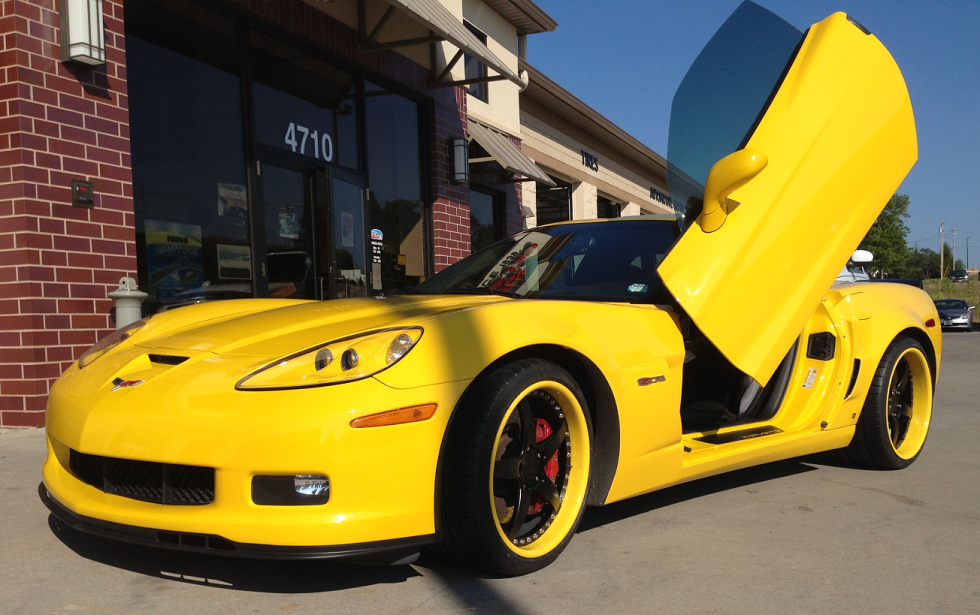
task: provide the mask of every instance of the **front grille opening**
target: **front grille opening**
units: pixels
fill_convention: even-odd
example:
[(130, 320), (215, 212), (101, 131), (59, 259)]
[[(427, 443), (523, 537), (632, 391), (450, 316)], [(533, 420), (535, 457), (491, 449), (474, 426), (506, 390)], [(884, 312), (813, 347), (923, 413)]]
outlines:
[(157, 541), (165, 545), (169, 545), (189, 547), (212, 550), (231, 551), (235, 551), (236, 547), (234, 543), (222, 537), (213, 535), (182, 533), (175, 532), (159, 531), (157, 534)]
[(214, 468), (139, 461), (85, 454), (70, 449), (70, 471), (81, 481), (107, 493), (137, 500), (170, 505), (202, 505), (211, 503), (214, 499)]

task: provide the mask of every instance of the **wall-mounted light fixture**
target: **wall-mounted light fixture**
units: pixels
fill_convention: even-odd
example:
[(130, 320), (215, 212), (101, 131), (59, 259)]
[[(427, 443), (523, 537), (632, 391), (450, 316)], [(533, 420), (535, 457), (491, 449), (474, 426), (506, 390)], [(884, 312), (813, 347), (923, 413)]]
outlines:
[(453, 183), (465, 183), (469, 181), (469, 156), (468, 151), (469, 143), (467, 139), (463, 138), (450, 138), (449, 141), (452, 164), (451, 173)]
[(102, 0), (59, 0), (60, 15), (62, 62), (76, 62), (92, 66), (105, 64), (106, 58), (103, 19)]

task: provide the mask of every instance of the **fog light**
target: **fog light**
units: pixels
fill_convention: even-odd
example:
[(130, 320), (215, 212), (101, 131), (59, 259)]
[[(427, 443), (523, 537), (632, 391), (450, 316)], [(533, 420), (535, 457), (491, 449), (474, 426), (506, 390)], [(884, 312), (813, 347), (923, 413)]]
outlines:
[(255, 504), (276, 506), (321, 505), (327, 503), (329, 499), (329, 480), (326, 476), (318, 475), (303, 475), (265, 476), (253, 476), (251, 490), (252, 500)]

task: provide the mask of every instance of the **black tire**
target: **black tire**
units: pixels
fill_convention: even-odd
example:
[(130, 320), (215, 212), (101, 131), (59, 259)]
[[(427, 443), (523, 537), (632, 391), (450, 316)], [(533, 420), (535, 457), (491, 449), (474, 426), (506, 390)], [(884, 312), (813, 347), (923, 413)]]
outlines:
[[(914, 462), (923, 448), (931, 419), (933, 402), (933, 377), (927, 355), (921, 344), (910, 337), (900, 336), (894, 340), (884, 354), (875, 372), (869, 392), (857, 423), (854, 436), (848, 447), (839, 451), (841, 459), (851, 464), (887, 470), (903, 469)], [(903, 372), (906, 380), (902, 389)]]
[(584, 511), (592, 462), (591, 423), (585, 397), (574, 379), (561, 367), (543, 360), (526, 358), (500, 368), (476, 384), (462, 400), (451, 423), (443, 462), (441, 501), (444, 540), (438, 551), (465, 565), (508, 576), (528, 574), (551, 564), (569, 543)]

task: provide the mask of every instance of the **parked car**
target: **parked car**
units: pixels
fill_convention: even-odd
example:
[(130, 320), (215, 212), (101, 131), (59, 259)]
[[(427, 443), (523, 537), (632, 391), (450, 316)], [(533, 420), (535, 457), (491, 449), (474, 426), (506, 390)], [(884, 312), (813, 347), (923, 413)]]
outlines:
[(940, 319), (942, 330), (959, 330), (972, 331), (973, 313), (975, 306), (969, 306), (965, 300), (959, 299), (938, 299), (934, 302), (937, 309)]
[(968, 273), (964, 270), (960, 269), (951, 271), (949, 278), (951, 282), (966, 282), (970, 279)]
[(670, 152), (688, 191), (672, 182), (671, 197), (692, 207), (682, 215), (562, 223), (521, 232), (430, 276), (410, 295), (320, 302), (282, 299), (219, 300), (170, 310), (122, 328), (90, 349), (59, 378), (50, 392), (47, 414), (48, 453), (38, 494), (54, 515), (75, 528), (122, 540), (216, 555), (312, 558), (366, 556), (407, 563), (424, 544), (468, 565), (507, 575), (527, 574), (553, 562), (574, 536), (586, 505), (599, 506), (695, 479), (800, 455), (833, 450), (852, 462), (884, 469), (905, 468), (920, 455), (928, 433), (942, 344), (936, 309), (926, 293), (908, 286), (833, 281), (917, 158), (915, 122), (905, 81), (885, 46), (852, 18), (839, 12), (801, 32), (752, 2), (745, 2), (710, 41), (682, 82), (671, 115)]

